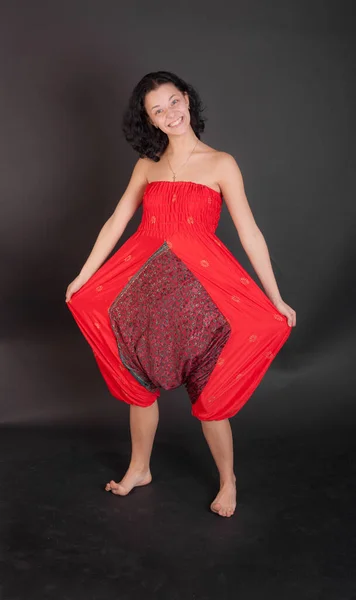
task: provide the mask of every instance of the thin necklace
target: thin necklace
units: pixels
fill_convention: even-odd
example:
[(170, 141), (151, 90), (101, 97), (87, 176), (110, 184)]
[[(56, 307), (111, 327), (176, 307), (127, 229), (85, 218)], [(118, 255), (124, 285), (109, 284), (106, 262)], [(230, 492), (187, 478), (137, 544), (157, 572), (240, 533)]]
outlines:
[[(178, 170), (182, 168), (187, 163), (196, 147), (199, 141), (199, 137), (197, 140), (197, 141), (194, 146), (193, 149), (189, 155), (186, 161), (180, 166)], [(167, 157), (166, 157), (170, 168), (173, 174), (173, 181), (176, 181), (176, 172), (174, 172), (172, 168), (169, 160), (167, 155)]]

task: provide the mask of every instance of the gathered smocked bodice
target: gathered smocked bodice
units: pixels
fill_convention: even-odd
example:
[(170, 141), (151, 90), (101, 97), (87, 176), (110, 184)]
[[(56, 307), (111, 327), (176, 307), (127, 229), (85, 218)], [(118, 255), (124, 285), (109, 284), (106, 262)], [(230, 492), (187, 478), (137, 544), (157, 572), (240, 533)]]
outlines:
[(222, 206), (222, 195), (206, 185), (188, 181), (154, 181), (147, 184), (143, 197), (143, 210), (142, 219), (137, 231), (151, 236), (162, 236), (180, 232), (184, 233), (205, 232), (214, 233), (218, 225)]

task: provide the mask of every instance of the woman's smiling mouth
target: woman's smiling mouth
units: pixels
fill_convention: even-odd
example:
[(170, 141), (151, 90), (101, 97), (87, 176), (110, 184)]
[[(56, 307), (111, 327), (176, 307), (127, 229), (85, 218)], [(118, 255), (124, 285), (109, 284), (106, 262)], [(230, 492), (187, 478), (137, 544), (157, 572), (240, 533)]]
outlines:
[(169, 123), (168, 127), (174, 127), (179, 126), (183, 119), (183, 116), (180, 116), (182, 117), (178, 117), (180, 118), (174, 121), (170, 124)]

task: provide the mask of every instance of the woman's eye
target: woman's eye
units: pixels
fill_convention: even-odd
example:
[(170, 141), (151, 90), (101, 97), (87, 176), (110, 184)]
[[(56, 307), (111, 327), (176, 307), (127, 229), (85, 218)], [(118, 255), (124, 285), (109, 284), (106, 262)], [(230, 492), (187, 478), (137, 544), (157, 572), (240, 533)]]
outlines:
[[(173, 105), (175, 102), (179, 102), (179, 99), (174, 99), (172, 102)], [(158, 109), (155, 113), (156, 116), (160, 111), (161, 113), (161, 109)]]

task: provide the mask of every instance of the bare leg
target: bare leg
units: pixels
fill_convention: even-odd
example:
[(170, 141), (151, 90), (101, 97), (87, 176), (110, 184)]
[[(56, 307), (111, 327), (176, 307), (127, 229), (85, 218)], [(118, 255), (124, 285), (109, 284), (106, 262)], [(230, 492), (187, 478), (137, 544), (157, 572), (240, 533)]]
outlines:
[(158, 424), (159, 417), (158, 404), (157, 400), (150, 406), (145, 408), (132, 405), (130, 407), (130, 427), (132, 448), (130, 465), (123, 479), (118, 483), (112, 480), (106, 485), (105, 489), (119, 495), (126, 495), (136, 486), (142, 486), (151, 482), (152, 478), (150, 470), (150, 460), (154, 439)]
[(220, 490), (210, 507), (212, 511), (222, 516), (229, 517), (234, 513), (236, 505), (236, 479), (233, 468), (233, 443), (231, 427), (228, 419), (218, 421), (202, 421), (202, 429), (218, 469), (220, 477)]

